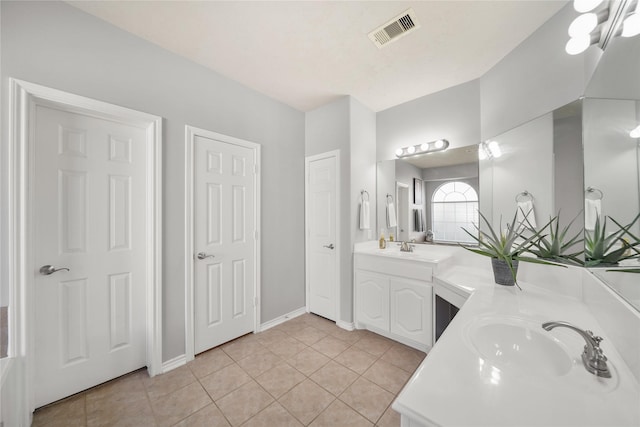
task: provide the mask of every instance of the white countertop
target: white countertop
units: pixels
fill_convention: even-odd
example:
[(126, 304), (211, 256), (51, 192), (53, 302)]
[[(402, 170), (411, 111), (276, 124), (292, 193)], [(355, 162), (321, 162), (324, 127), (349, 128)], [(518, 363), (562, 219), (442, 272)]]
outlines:
[[(470, 297), (394, 402), (393, 409), (426, 426), (458, 426), (462, 425), (511, 426), (520, 425), (567, 426), (613, 426), (640, 425), (640, 386), (585, 305), (577, 299), (559, 295), (526, 282), (519, 282), (523, 290), (494, 284), (490, 271), (456, 266), (439, 273), (434, 278), (435, 282)], [(514, 320), (530, 328), (533, 334), (540, 332), (542, 339), (556, 339), (570, 357), (566, 372), (556, 374), (546, 371), (544, 361), (532, 361), (529, 370), (503, 362), (492, 362), (480, 355), (471, 338), (477, 325)], [(565, 328), (557, 328), (547, 333), (540, 326), (544, 321), (566, 321), (603, 337), (601, 345), (614, 377), (610, 379), (599, 378), (585, 370), (581, 358), (584, 341), (578, 334)]]
[(355, 244), (354, 253), (373, 255), (423, 262), (428, 262), (438, 264), (450, 259), (456, 247), (442, 245), (412, 244), (413, 248), (413, 252), (404, 252), (400, 251), (400, 242), (387, 242), (386, 249), (380, 249), (377, 241), (368, 241)]

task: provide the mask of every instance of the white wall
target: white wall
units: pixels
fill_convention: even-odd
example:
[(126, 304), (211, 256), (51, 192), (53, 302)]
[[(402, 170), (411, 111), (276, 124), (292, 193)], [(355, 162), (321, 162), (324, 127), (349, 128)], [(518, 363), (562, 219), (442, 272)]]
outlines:
[[(350, 169), (351, 179), (350, 192), (351, 196), (350, 207), (351, 243), (348, 250), (351, 256), (355, 244), (375, 238), (376, 234), (376, 220), (375, 216), (376, 208), (376, 114), (350, 96)], [(341, 316), (344, 321), (353, 322), (353, 270), (351, 261), (349, 272), (349, 285), (342, 288), (341, 307)], [(370, 197), (370, 208), (371, 215), (370, 230), (360, 230), (358, 221), (359, 215), (360, 193), (363, 190), (367, 190)]]
[(567, 30), (572, 20), (578, 15), (570, 2), (528, 38), (480, 78), (480, 91), (482, 140), (489, 139), (514, 127), (540, 116), (577, 99), (583, 95), (597, 59), (601, 56), (597, 47), (591, 47), (584, 54), (572, 56), (566, 53), (564, 47), (568, 38)]
[(473, 81), (449, 88), (388, 109), (377, 113), (377, 160), (395, 159), (395, 150), (400, 147), (436, 140), (443, 138), (449, 140), (451, 149), (479, 143), (480, 137), (480, 84), (478, 80)]
[[(3, 90), (7, 89), (9, 76), (164, 117), (163, 126), (163, 245), (163, 361), (184, 353), (184, 260), (184, 128), (187, 124), (262, 144), (262, 318), (264, 322), (304, 306), (304, 114), (121, 30), (62, 2), (3, 2), (1, 6), (1, 69)], [(8, 108), (8, 100), (3, 96), (2, 109)], [(2, 146), (9, 144), (4, 133)]]

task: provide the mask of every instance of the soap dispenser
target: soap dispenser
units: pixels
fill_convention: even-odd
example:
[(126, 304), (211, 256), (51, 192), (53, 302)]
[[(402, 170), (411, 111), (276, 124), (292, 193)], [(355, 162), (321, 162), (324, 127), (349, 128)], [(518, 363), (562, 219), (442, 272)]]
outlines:
[(385, 249), (386, 247), (386, 242), (385, 238), (384, 231), (382, 228), (380, 231), (379, 248), (381, 249)]

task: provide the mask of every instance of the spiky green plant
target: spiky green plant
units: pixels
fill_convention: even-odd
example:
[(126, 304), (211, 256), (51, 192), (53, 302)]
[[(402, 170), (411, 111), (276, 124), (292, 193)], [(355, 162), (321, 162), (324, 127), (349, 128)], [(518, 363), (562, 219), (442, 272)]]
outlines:
[(502, 217), (500, 220), (500, 230), (499, 234), (495, 232), (491, 224), (482, 213), (478, 213), (485, 224), (488, 233), (483, 232), (478, 225), (473, 224), (478, 234), (473, 234), (463, 227), (462, 228), (467, 234), (477, 242), (478, 246), (474, 247), (466, 246), (461, 244), (462, 247), (477, 254), (505, 261), (508, 266), (516, 285), (520, 288), (517, 282), (516, 275), (516, 271), (513, 265), (514, 260), (550, 265), (548, 264), (556, 265), (540, 259), (521, 255), (530, 249), (532, 242), (540, 237), (540, 231), (534, 231), (532, 235), (526, 237), (522, 234), (525, 229), (524, 225), (517, 221), (517, 213), (509, 225), (508, 223), (506, 235), (502, 230)]
[[(637, 222), (640, 217), (640, 213), (629, 223), (625, 227), (609, 216), (605, 218), (601, 225), (600, 218), (596, 218), (594, 230), (585, 232), (585, 266), (590, 267), (601, 265), (605, 266), (610, 265), (615, 265), (624, 260), (638, 258), (640, 257), (640, 240), (630, 232), (631, 227)], [(607, 218), (614, 222), (618, 226), (618, 230), (608, 235), (606, 231), (606, 224)], [(629, 235), (631, 243), (623, 238)], [(620, 243), (620, 247), (614, 249), (614, 245)]]
[[(565, 239), (570, 228), (578, 217), (574, 217), (572, 221), (560, 231), (559, 229), (560, 221), (560, 213), (554, 217), (550, 218), (549, 222), (538, 231), (542, 233), (546, 228), (550, 229), (548, 235), (540, 235), (538, 239), (532, 241), (529, 251), (540, 258), (557, 262), (565, 262), (576, 265), (582, 265), (583, 261), (579, 257), (583, 252), (582, 250), (577, 252), (567, 253), (568, 249), (575, 245), (583, 242), (583, 229), (579, 230), (575, 235), (567, 240)], [(526, 227), (532, 233), (537, 232), (529, 220), (525, 215)]]

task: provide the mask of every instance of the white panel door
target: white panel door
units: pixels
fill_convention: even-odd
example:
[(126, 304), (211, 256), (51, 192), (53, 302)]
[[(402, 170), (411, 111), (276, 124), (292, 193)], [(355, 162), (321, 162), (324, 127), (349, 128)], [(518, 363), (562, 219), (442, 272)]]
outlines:
[(328, 157), (308, 162), (307, 204), (306, 210), (308, 241), (307, 265), (308, 273), (309, 311), (335, 321), (337, 317), (336, 309), (337, 287), (336, 279), (337, 259), (335, 248), (337, 244), (336, 233), (336, 200), (337, 196), (336, 163), (336, 157)]
[(432, 339), (433, 335), (433, 287), (426, 283), (408, 279), (392, 277), (389, 282), (390, 306), (390, 332), (429, 346), (433, 345)]
[(145, 299), (146, 295), (145, 158), (146, 133), (145, 129), (38, 105), (35, 112), (34, 242), (35, 280), (35, 406), (38, 407), (145, 366), (146, 358)]
[(255, 318), (255, 247), (256, 243), (255, 168), (256, 161), (253, 149), (196, 135), (194, 143), (194, 295), (194, 348), (196, 354), (253, 331)]
[(390, 327), (389, 310), (389, 278), (383, 275), (361, 271), (356, 271), (355, 276), (356, 298), (356, 321), (359, 326), (373, 326), (385, 331), (389, 331)]

